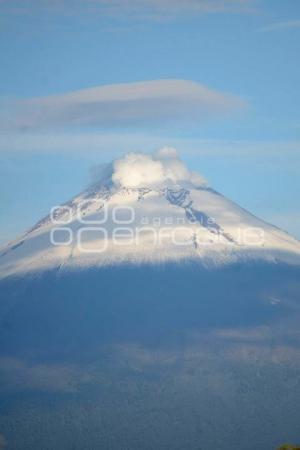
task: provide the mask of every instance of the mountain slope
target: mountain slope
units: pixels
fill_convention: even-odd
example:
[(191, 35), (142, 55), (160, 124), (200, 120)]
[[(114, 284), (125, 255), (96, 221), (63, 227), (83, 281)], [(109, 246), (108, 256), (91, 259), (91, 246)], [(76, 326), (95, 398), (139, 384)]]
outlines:
[(279, 229), (260, 220), (210, 188), (204, 187), (187, 187), (176, 184), (168, 187), (117, 188), (96, 185), (90, 188), (69, 202), (55, 209), (52, 214), (41, 221), (22, 237), (2, 249), (0, 256), (0, 271), (2, 276), (57, 267), (92, 267), (127, 261), (131, 263), (177, 261), (188, 259), (200, 260), (205, 265), (223, 264), (243, 259), (263, 259), (271, 261), (300, 262), (300, 245), (298, 241)]

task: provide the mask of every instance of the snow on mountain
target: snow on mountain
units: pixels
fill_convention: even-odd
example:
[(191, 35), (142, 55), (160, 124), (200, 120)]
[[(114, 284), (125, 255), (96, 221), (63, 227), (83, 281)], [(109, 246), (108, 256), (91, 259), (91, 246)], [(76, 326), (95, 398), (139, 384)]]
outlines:
[(101, 170), (100, 180), (70, 201), (58, 207), (53, 208), (50, 214), (39, 222), (22, 237), (2, 248), (0, 255), (0, 277), (55, 268), (62, 270), (78, 267), (100, 266), (128, 262), (137, 264), (146, 263), (161, 263), (169, 261), (181, 262), (194, 259), (205, 265), (214, 265), (225, 264), (243, 259), (261, 259), (300, 264), (300, 243), (286, 233), (254, 216), (209, 187), (201, 176), (189, 171), (179, 159), (175, 150), (166, 148), (153, 155), (131, 153), (107, 166)]

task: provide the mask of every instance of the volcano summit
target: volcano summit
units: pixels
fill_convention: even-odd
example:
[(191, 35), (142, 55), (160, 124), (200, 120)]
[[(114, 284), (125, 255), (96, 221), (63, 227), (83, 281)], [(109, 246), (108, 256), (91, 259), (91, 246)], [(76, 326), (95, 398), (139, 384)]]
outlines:
[(257, 218), (209, 187), (203, 178), (197, 174), (189, 171), (179, 159), (175, 149), (165, 148), (152, 155), (131, 153), (109, 165), (102, 167), (98, 175), (99, 180), (83, 192), (65, 204), (52, 208), (51, 213), (39, 222), (23, 236), (3, 248), (0, 254), (0, 270), (3, 276), (52, 269), (67, 269), (77, 267), (99, 267), (107, 265), (123, 263), (148, 263), (175, 262), (191, 260), (207, 265), (226, 264), (241, 260), (264, 260), (276, 262), (300, 263), (300, 245), (298, 241), (279, 229)]

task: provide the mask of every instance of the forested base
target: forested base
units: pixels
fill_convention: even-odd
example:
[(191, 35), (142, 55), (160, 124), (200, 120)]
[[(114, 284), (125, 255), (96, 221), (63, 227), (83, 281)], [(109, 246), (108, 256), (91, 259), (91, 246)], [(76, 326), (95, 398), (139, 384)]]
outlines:
[(105, 270), (62, 274), (52, 273), (33, 279), (7, 280), (1, 287), (0, 428), (10, 450), (82, 450), (105, 449), (117, 450), (204, 449), (275, 450), (282, 442), (299, 442), (300, 436), (299, 269), (285, 266), (237, 266), (207, 271), (197, 266), (174, 266), (165, 267), (113, 268)]
[(85, 449), (139, 450), (176, 449), (197, 450), (211, 448), (224, 449), (238, 448), (244, 450), (262, 449), (273, 450), (282, 442), (289, 440), (297, 442), (299, 435), (300, 402), (299, 371), (274, 366), (264, 367), (253, 366), (235, 367), (226, 363), (214, 365), (214, 361), (207, 362), (205, 367), (194, 367), (195, 361), (188, 360), (184, 367), (168, 369), (152, 365), (151, 370), (128, 367), (127, 373), (115, 370), (111, 377), (108, 372), (104, 378), (100, 371), (98, 378), (67, 393), (24, 393), (1, 399), (1, 429), (6, 438), (9, 448), (17, 450), (48, 449), (80, 450)]

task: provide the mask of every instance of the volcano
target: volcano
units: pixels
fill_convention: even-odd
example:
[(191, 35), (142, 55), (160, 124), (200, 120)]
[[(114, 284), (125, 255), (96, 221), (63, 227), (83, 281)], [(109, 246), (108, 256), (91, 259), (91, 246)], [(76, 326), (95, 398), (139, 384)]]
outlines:
[(95, 183), (66, 203), (53, 207), (49, 214), (21, 237), (3, 247), (0, 253), (0, 362), (1, 386), (0, 428), (10, 449), (90, 449), (174, 449), (196, 450), (212, 448), (223, 450), (275, 449), (281, 442), (300, 440), (300, 351), (300, 243), (287, 233), (249, 213), (207, 185), (204, 179), (185, 167), (173, 149), (164, 149), (154, 155), (130, 154), (102, 168)]

